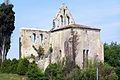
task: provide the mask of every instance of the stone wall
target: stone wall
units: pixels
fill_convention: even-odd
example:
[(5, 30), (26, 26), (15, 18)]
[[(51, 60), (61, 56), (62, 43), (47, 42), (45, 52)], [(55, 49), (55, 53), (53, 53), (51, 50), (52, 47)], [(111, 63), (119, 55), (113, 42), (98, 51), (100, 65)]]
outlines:
[(97, 55), (98, 55), (98, 59), (103, 62), (104, 60), (103, 46), (100, 39), (100, 31), (96, 30), (84, 29), (74, 29), (74, 31), (76, 31), (79, 38), (77, 48), (77, 53), (76, 51), (77, 55), (76, 58), (76, 62), (79, 66), (83, 67), (83, 53), (84, 49), (86, 52), (88, 49), (88, 59), (91, 60), (95, 60)]
[[(71, 57), (72, 55), (71, 60), (73, 56), (72, 54), (72, 43), (71, 39), (72, 37), (71, 30), (72, 30), (78, 34), (76, 34), (78, 38), (78, 40), (76, 42), (77, 46), (76, 44), (76, 48), (77, 50), (75, 51), (76, 55), (76, 63), (81, 67), (83, 67), (83, 50), (87, 50), (86, 51), (88, 50), (88, 59), (93, 60), (95, 60), (96, 56), (97, 55), (98, 55), (98, 59), (101, 61), (104, 61), (103, 46), (100, 40), (100, 31), (98, 30), (82, 29), (74, 28), (76, 29), (68, 29), (52, 32), (50, 35), (50, 44), (52, 44), (53, 51), (52, 56), (52, 62), (56, 62), (58, 58), (59, 59), (60, 58), (61, 59), (68, 55), (71, 55)], [(67, 41), (67, 45), (66, 43)]]
[[(65, 60), (68, 55), (71, 61), (73, 61), (73, 49), (72, 40), (73, 34), (72, 36), (72, 31), (74, 32), (78, 39), (75, 42), (74, 40), (75, 45), (74, 48), (76, 48), (75, 51), (76, 56), (75, 59), (76, 64), (77, 64), (81, 67), (83, 67), (83, 50), (88, 51), (88, 53), (87, 55), (89, 60), (94, 60), (96, 59), (96, 55), (98, 55), (98, 59), (101, 61), (104, 61), (103, 46), (100, 40), (100, 31), (98, 30), (83, 29), (75, 28), (68, 28), (70, 29), (65, 29), (53, 32), (49, 32), (37, 30), (23, 29), (21, 31), (21, 41), (20, 39), (21, 45), (21, 49), (20, 49), (22, 54), (21, 55), (22, 59), (24, 57), (32, 56), (30, 55), (32, 54), (36, 56), (37, 56), (37, 52), (34, 50), (32, 46), (34, 45), (37, 49), (38, 48), (40, 44), (45, 50), (45, 54), (47, 54), (49, 49), (50, 45), (52, 46), (53, 50), (51, 58), (51, 62), (54, 63), (58, 61), (63, 59), (64, 58)], [(49, 62), (49, 58), (47, 57), (46, 59), (39, 61), (41, 66), (41, 61), (44, 61), (44, 64), (47, 64), (48, 66)], [(34, 36), (33, 34), (36, 34), (36, 39), (34, 40), (32, 40)], [(43, 39), (41, 42), (41, 33), (43, 35)], [(48, 59), (47, 60), (47, 61), (44, 60)], [(43, 65), (45, 66), (47, 65)]]
[[(42, 58), (44, 59), (39, 59), (38, 64), (39, 66), (45, 70), (49, 63), (54, 63), (60, 60), (65, 60), (74, 61), (82, 68), (86, 65), (85, 63), (86, 59), (89, 60), (96, 60), (96, 58), (100, 60), (100, 61), (104, 61), (103, 44), (101, 43), (100, 36), (100, 29), (92, 28), (91, 28), (88, 26), (79, 25), (75, 24), (75, 22), (70, 12), (65, 4), (62, 4), (62, 5), (59, 9), (53, 20), (53, 28), (49, 31), (43, 31), (39, 29), (30, 29), (32, 28), (26, 29), (21, 29), (20, 34), (20, 39), (19, 43), (20, 49), (20, 57), (22, 58), (26, 57), (30, 57), (31, 55), (32, 54), (37, 57), (38, 55), (33, 46), (34, 46), (37, 50), (40, 45), (44, 48), (45, 52), (44, 54), (48, 56), (46, 57)], [(50, 55), (49, 53), (49, 48), (52, 47), (53, 51)]]
[(31, 56), (32, 53), (34, 56), (37, 56), (37, 52), (34, 50), (33, 45), (34, 45), (36, 49), (37, 47), (37, 50), (40, 45), (44, 48), (45, 52), (45, 54), (47, 54), (49, 47), (49, 32), (45, 31), (42, 31), (38, 29), (21, 29), (20, 34), (20, 50), (21, 56), (22, 58)]

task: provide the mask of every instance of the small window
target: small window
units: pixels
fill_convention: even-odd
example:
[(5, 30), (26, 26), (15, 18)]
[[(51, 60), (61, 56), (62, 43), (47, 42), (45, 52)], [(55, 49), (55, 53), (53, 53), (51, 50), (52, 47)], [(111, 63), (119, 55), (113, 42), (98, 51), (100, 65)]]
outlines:
[(61, 25), (63, 25), (63, 16), (62, 15), (60, 16), (61, 20)]
[(40, 34), (40, 41), (42, 44), (43, 40), (43, 34)]
[(84, 48), (83, 53), (83, 68), (87, 68), (88, 66), (88, 54), (89, 50), (85, 50)]
[(60, 58), (61, 56), (62, 51), (60, 50), (59, 49), (60, 54)]
[(86, 35), (87, 34), (87, 30), (85, 30)]
[(70, 23), (70, 17), (68, 15), (67, 18), (68, 26)]
[(63, 51), (59, 50), (60, 54), (61, 54), (61, 52)]
[(32, 42), (35, 43), (36, 38), (36, 34), (34, 33), (33, 32), (32, 38)]
[(53, 20), (53, 27), (55, 27), (55, 22)]
[(83, 50), (83, 68), (85, 68), (85, 50)]
[(86, 67), (88, 67), (88, 54), (89, 50), (86, 50)]
[(64, 10), (64, 16), (65, 14), (65, 8)]

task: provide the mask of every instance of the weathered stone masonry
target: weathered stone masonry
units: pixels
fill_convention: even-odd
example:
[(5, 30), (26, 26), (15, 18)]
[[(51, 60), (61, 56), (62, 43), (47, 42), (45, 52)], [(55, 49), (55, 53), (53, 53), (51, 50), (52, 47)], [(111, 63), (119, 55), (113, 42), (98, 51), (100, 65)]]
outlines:
[[(53, 20), (53, 28), (49, 31), (43, 31), (39, 29), (26, 28), (22, 29), (21, 28), (20, 35), (20, 57), (22, 58), (30, 56), (32, 54), (36, 56), (38, 56), (36, 51), (34, 50), (32, 46), (34, 45), (37, 49), (38, 48), (40, 44), (45, 50), (45, 52), (44, 54), (48, 55), (47, 56), (43, 58), (45, 59), (41, 59), (38, 61), (38, 65), (43, 67), (45, 69), (50, 62), (53, 63), (57, 62), (58, 60), (62, 60), (63, 58), (67, 59), (66, 56), (70, 56), (69, 57), (68, 59), (72, 60), (70, 61), (74, 60), (73, 56), (75, 55), (75, 63), (81, 67), (82, 68), (84, 68), (86, 65), (86, 60), (90, 60), (89, 59), (94, 61), (96, 59), (96, 55), (100, 61), (104, 61), (103, 44), (101, 43), (100, 36), (100, 29), (94, 28), (92, 28), (88, 26), (83, 25), (75, 24), (75, 22), (67, 7), (63, 4), (59, 9), (56, 15)], [(49, 49), (51, 46), (53, 49), (53, 53), (52, 51), (51, 56), (50, 58)], [(50, 60), (52, 61), (49, 61)]]

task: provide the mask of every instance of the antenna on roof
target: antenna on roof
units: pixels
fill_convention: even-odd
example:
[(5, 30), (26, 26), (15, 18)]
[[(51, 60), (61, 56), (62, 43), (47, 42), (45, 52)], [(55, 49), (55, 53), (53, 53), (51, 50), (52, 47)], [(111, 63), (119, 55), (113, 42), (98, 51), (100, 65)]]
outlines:
[(5, 5), (8, 5), (9, 4), (9, 0), (4, 0)]

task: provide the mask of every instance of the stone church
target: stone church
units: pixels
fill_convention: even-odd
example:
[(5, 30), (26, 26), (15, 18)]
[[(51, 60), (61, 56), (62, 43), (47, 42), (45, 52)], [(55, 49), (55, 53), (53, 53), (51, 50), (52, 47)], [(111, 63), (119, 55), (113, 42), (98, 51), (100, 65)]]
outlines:
[[(70, 61), (75, 61), (76, 64), (82, 68), (84, 68), (86, 65), (86, 60), (96, 60), (96, 59), (103, 62), (104, 60), (103, 44), (101, 43), (100, 36), (100, 29), (89, 26), (84, 25), (76, 24), (69, 10), (65, 4), (62, 4), (57, 13), (53, 19), (53, 25), (51, 30), (47, 31), (41, 30), (42, 29), (30, 28), (22, 28), (20, 31), (19, 47), (20, 49), (20, 58), (29, 57), (31, 56), (31, 54), (37, 57), (38, 55), (35, 49), (34, 48), (38, 49), (40, 45), (41, 46), (44, 48), (44, 57), (40, 59), (37, 61), (38, 65), (43, 67), (45, 69), (48, 65), (48, 64), (57, 62), (57, 61), (65, 59), (65, 60), (70, 59)], [(50, 48), (52, 48), (52, 52), (50, 52)]]

